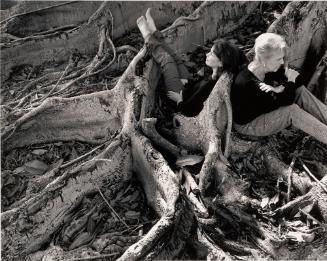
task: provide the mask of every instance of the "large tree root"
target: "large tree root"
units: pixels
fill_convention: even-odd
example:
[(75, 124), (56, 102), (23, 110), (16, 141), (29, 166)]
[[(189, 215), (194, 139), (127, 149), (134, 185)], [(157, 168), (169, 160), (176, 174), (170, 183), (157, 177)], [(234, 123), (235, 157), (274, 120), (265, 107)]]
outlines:
[[(308, 193), (302, 196), (295, 199), (287, 204), (276, 210), (277, 215), (284, 215), (293, 216), (303, 208), (309, 205), (313, 205), (318, 209), (322, 219), (322, 221), (326, 222), (327, 220), (327, 194), (322, 187), (317, 184), (315, 184)], [(327, 176), (325, 176), (321, 181), (322, 184), (327, 185)]]
[[(253, 216), (241, 210), (254, 202), (247, 196), (244, 184), (230, 168), (227, 158), (228, 154), (236, 152), (238, 147), (243, 152), (256, 148), (257, 144), (245, 144), (230, 136), (231, 126), (231, 115), (229, 99), (229, 90), (233, 77), (225, 73), (221, 76), (207, 101), (203, 110), (197, 117), (189, 118), (178, 115), (174, 118), (179, 122), (179, 127), (173, 131), (178, 144), (176, 145), (160, 136), (154, 126), (153, 111), (155, 107), (155, 91), (160, 74), (156, 65), (150, 60), (142, 78), (135, 76), (136, 63), (145, 55), (145, 48), (138, 53), (116, 85), (112, 90), (69, 98), (48, 98), (41, 105), (18, 120), (5, 131), (3, 138), (3, 148), (7, 150), (28, 145), (63, 140), (77, 140), (97, 144), (106, 142), (104, 150), (92, 159), (80, 164), (76, 163), (66, 170), (62, 169), (50, 175), (48, 184), (36, 194), (31, 194), (14, 207), (2, 213), (3, 245), (3, 257), (7, 260), (21, 260), (30, 254), (48, 246), (51, 241), (55, 242), (57, 231), (69, 221), (73, 220), (73, 213), (85, 196), (99, 193), (107, 205), (122, 185), (130, 179), (134, 171), (141, 182), (149, 204), (159, 216), (159, 221), (138, 241), (123, 251), (120, 260), (180, 258), (182, 256), (189, 238), (196, 230), (198, 241), (208, 249), (208, 258), (217, 259), (231, 259), (231, 255), (226, 252), (249, 255), (255, 252), (252, 248), (226, 239), (224, 232), (219, 226), (220, 222), (238, 233), (246, 229), (253, 242), (264, 252), (275, 256), (273, 247), (268, 247), (269, 237), (258, 221), (254, 222)], [(218, 9), (223, 13), (220, 2), (203, 3), (189, 19), (182, 19), (166, 32), (167, 42), (173, 42), (172, 47), (179, 51), (192, 51), (195, 47), (190, 43), (201, 44), (217, 36), (217, 31), (215, 27), (219, 20), (216, 15)], [(202, 151), (205, 159), (200, 171), (198, 188), (194, 184), (192, 174), (185, 184), (187, 195), (181, 194), (181, 180), (158, 150), (162, 148), (170, 152), (175, 158), (184, 153), (183, 148), (192, 151)], [(324, 219), (327, 212), (324, 192), (314, 185), (304, 199), (308, 201), (317, 201)], [(233, 19), (244, 18), (244, 9), (242, 15), (234, 10), (242, 9), (242, 4), (233, 4), (231, 15)], [(198, 196), (200, 192), (206, 206), (197, 204), (195, 199), (202, 204)], [(252, 11), (257, 4), (252, 2), (247, 8)], [(285, 209), (290, 209), (297, 204), (290, 202)], [(303, 180), (296, 185), (301, 192)], [(267, 156), (270, 165), (275, 159)], [(192, 211), (196, 206), (203, 211), (198, 211)], [(223, 28), (228, 28), (230, 23), (225, 23)], [(84, 216), (89, 217), (93, 208)]]
[[(92, 14), (99, 8), (100, 3), (94, 2), (76, 2), (71, 5), (38, 12), (38, 16), (33, 14), (15, 18), (8, 21), (4, 30), (13, 35), (18, 35), (27, 33), (34, 34), (41, 30), (46, 31), (52, 28), (59, 27), (69, 24), (73, 24), (80, 25), (73, 30), (62, 31), (44, 39), (34, 39), (29, 41), (25, 41), (11, 48), (7, 48), (2, 51), (1, 68), (1, 82), (8, 78), (12, 69), (16, 66), (22, 64), (26, 64), (39, 65), (52, 59), (57, 62), (66, 61), (73, 49), (77, 48), (81, 53), (88, 54), (95, 54), (97, 46), (96, 41), (89, 41), (89, 39), (95, 39), (97, 32), (97, 26), (93, 23), (88, 24), (88, 20)], [(114, 26), (114, 35), (110, 36), (116, 39), (137, 27), (136, 26), (135, 20), (149, 7), (161, 11), (156, 11), (156, 20), (159, 26), (162, 26), (172, 22), (177, 18), (182, 9), (190, 13), (195, 10), (191, 2), (181, 4), (176, 2), (169, 5), (158, 2), (145, 2), (141, 3), (135, 7), (134, 3), (125, 2), (121, 3), (114, 2), (110, 2), (105, 6), (105, 11), (109, 11), (113, 14)], [(20, 3), (10, 11), (20, 13), (19, 9), (30, 9), (35, 10), (48, 5), (41, 2), (37, 2), (26, 6), (25, 3)], [(58, 14), (65, 18), (66, 19), (58, 19)], [(24, 27), (23, 31), (19, 30)], [(38, 25), (37, 29), (34, 25)], [(44, 17), (47, 17), (45, 21)]]

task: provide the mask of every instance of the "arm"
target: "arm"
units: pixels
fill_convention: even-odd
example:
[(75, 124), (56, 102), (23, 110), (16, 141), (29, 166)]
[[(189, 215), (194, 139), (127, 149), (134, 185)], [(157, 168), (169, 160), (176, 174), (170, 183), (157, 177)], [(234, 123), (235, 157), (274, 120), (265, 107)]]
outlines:
[(181, 112), (185, 115), (194, 116), (198, 114), (202, 109), (203, 108), (203, 104), (210, 94), (216, 82), (216, 80), (201, 80), (203, 81), (193, 82), (189, 87), (184, 89), (183, 92), (183, 100), (178, 104), (177, 109), (177, 110)]

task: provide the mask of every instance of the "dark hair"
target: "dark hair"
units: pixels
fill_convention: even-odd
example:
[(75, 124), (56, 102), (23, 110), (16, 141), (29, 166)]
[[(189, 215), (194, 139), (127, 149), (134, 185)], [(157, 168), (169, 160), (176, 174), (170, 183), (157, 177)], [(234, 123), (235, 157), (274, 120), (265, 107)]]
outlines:
[(243, 52), (236, 46), (230, 42), (224, 39), (220, 39), (215, 41), (213, 46), (213, 50), (217, 57), (221, 60), (222, 64), (224, 70), (228, 71), (234, 74), (238, 74), (241, 70), (248, 62), (248, 60)]

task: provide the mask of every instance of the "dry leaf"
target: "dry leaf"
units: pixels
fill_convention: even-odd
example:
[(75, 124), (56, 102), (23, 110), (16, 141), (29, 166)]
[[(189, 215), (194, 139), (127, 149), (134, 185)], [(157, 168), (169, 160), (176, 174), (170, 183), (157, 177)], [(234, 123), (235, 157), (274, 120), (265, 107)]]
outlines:
[(47, 170), (48, 169), (48, 165), (43, 162), (39, 160), (33, 160), (24, 164), (25, 172), (26, 170), (29, 174), (36, 175), (40, 175), (44, 174)]
[(87, 232), (84, 232), (78, 235), (70, 246), (69, 249), (70, 250), (74, 249), (78, 247), (86, 244), (90, 242), (92, 239), (93, 238), (91, 234)]
[(261, 205), (261, 208), (265, 208), (268, 204), (270, 199), (268, 198), (270, 197), (267, 197), (263, 198), (260, 205)]
[(315, 204), (315, 202), (312, 203), (303, 208), (302, 207), (302, 211), (304, 211), (306, 213), (310, 213), (313, 208)]
[(32, 154), (40, 156), (41, 155), (45, 154), (47, 151), (46, 149), (36, 149), (31, 152)]
[(204, 158), (203, 156), (193, 155), (185, 155), (187, 156), (182, 156), (177, 159), (176, 164), (176, 165), (180, 167), (194, 165), (200, 163)]
[(269, 204), (277, 204), (279, 201), (279, 193), (278, 193), (273, 197), (272, 197)]
[(132, 211), (127, 211), (125, 214), (126, 218), (134, 219), (138, 219), (140, 216), (140, 212)]
[(274, 10), (273, 14), (276, 19), (278, 19), (281, 15), (281, 14), (275, 11)]
[(13, 174), (19, 174), (25, 171), (25, 170), (24, 166), (23, 166), (16, 168), (13, 172)]
[(311, 242), (313, 241), (315, 237), (315, 233), (313, 233), (307, 234), (309, 233), (295, 232), (291, 231), (286, 234), (286, 237), (291, 238), (289, 239), (295, 240), (299, 242)]

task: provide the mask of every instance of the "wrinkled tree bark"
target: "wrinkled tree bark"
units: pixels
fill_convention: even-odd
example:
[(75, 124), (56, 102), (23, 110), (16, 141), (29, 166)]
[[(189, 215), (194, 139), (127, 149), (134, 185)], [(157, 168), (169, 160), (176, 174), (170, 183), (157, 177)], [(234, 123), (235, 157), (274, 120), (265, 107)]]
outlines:
[[(246, 188), (229, 167), (228, 156), (232, 153), (248, 150), (258, 145), (254, 143), (248, 144), (237, 140), (231, 136), (232, 121), (229, 94), (232, 76), (225, 72), (217, 82), (201, 113), (197, 117), (189, 118), (178, 115), (174, 118), (179, 122), (179, 127), (173, 131), (178, 144), (174, 144), (159, 135), (153, 127), (149, 126), (155, 106), (155, 92), (160, 75), (158, 67), (152, 60), (147, 64), (142, 77), (135, 76), (135, 68), (139, 60), (145, 55), (145, 47), (136, 56), (118, 82), (112, 90), (69, 98), (48, 98), (41, 105), (20, 118), (6, 129), (2, 136), (3, 148), (7, 150), (32, 144), (71, 140), (77, 140), (95, 144), (105, 144), (105, 149), (94, 158), (70, 169), (60, 171), (55, 176), (50, 174), (46, 186), (30, 192), (13, 208), (3, 213), (1, 218), (3, 233), (3, 255), (10, 260), (20, 260), (43, 247), (47, 246), (56, 230), (71, 218), (70, 210), (77, 206), (85, 195), (96, 192), (98, 188), (106, 188), (105, 197), (109, 199), (130, 179), (133, 170), (142, 183), (150, 206), (156, 211), (160, 219), (143, 238), (129, 247), (119, 259), (124, 260), (149, 259), (165, 259), (178, 258), (190, 237), (195, 221), (202, 230), (197, 231), (198, 241), (208, 249), (208, 258), (231, 259), (227, 251), (252, 253), (252, 249), (231, 243), (216, 231), (218, 240), (214, 242), (206, 238), (206, 232), (209, 228), (204, 223), (209, 221), (193, 212), (194, 208), (181, 194), (179, 178), (157, 148), (164, 148), (177, 157), (183, 152), (181, 148), (191, 151), (202, 151), (205, 159), (199, 174), (199, 189), (206, 207), (217, 208), (212, 223), (219, 219), (228, 219), (232, 227), (248, 226), (258, 237), (265, 238), (265, 232), (249, 215), (242, 211), (244, 205), (257, 203), (246, 196)], [(290, 3), (284, 13), (268, 30), (282, 33), (289, 41), (293, 66), (300, 67), (309, 47), (307, 43), (318, 33), (314, 29), (324, 25), (326, 17), (317, 10), (326, 10), (326, 3), (320, 2)], [(190, 43), (201, 44), (218, 36), (224, 31), (233, 29), (229, 22), (216, 28), (218, 21), (217, 10), (223, 11), (219, 2), (209, 2), (201, 5), (189, 18), (180, 20), (164, 31), (168, 43), (178, 51), (192, 51), (195, 47)], [(327, 217), (326, 202), (327, 197), (315, 184), (308, 193), (309, 200), (317, 201), (325, 218)], [(256, 7), (257, 3), (249, 3), (247, 12), (239, 12), (243, 4), (238, 2), (232, 6), (231, 18), (240, 22)], [(278, 159), (266, 156), (269, 169), (274, 167), (273, 161)], [(161, 241), (165, 241), (164, 247), (160, 249), (156, 247)], [(257, 244), (263, 248), (262, 240), (257, 239)], [(274, 256), (273, 251), (266, 250), (270, 254)], [(299, 22), (295, 14), (302, 18)], [(215, 179), (217, 186), (212, 188)]]

